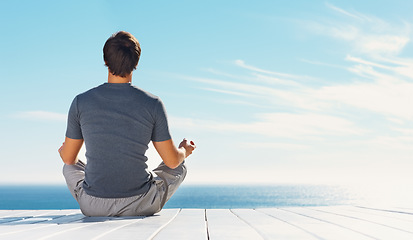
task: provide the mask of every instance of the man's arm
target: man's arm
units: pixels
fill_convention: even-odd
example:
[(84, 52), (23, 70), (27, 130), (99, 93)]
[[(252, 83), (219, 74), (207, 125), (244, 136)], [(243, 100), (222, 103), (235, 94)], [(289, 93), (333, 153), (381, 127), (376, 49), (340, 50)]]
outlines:
[(65, 141), (58, 151), (64, 163), (68, 165), (72, 165), (77, 163), (77, 157), (80, 150), (83, 144), (84, 140), (82, 139), (75, 139), (67, 138), (66, 136)]
[(192, 154), (193, 150), (196, 148), (195, 144), (191, 141), (185, 139), (180, 143), (179, 148), (175, 146), (172, 140), (170, 140), (159, 142), (153, 142), (153, 144), (155, 148), (161, 157), (166, 166), (173, 169), (177, 167), (183, 162), (185, 158)]

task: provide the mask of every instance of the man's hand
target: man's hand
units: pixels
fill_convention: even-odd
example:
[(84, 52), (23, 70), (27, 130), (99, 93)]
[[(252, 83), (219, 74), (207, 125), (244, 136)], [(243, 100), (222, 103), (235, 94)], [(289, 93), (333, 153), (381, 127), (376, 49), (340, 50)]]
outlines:
[(192, 141), (188, 141), (185, 137), (184, 140), (180, 143), (178, 148), (180, 148), (181, 150), (181, 148), (185, 149), (185, 158), (186, 158), (190, 155), (191, 155), (194, 150), (195, 150), (196, 146), (194, 142)]
[(65, 143), (63, 142), (62, 146), (58, 149), (59, 154), (60, 154), (63, 148)]
[(176, 147), (173, 142), (172, 139), (160, 142), (153, 142), (153, 144), (155, 148), (161, 157), (166, 166), (173, 169), (177, 167), (183, 162), (185, 158), (192, 154), (193, 151), (196, 147), (194, 143), (194, 142), (184, 139), (179, 145), (179, 147)]

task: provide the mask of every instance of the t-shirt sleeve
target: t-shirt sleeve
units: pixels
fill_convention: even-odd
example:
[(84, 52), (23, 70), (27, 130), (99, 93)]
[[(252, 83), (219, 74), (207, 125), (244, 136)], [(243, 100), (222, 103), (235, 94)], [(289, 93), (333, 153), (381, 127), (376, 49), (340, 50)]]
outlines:
[(155, 142), (160, 142), (172, 139), (170, 134), (167, 117), (166, 111), (164, 106), (161, 100), (159, 99), (158, 99), (155, 105), (154, 114), (155, 118), (155, 122), (152, 134), (151, 140)]
[(83, 135), (81, 129), (80, 120), (79, 116), (80, 116), (78, 109), (78, 97), (75, 97), (71, 105), (69, 110), (67, 124), (66, 137), (73, 139), (83, 139)]

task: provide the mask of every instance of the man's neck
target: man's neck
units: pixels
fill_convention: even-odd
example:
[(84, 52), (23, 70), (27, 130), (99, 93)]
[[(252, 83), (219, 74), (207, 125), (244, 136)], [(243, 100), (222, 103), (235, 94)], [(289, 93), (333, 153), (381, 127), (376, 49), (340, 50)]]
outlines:
[(108, 83), (131, 83), (132, 79), (132, 73), (131, 73), (125, 77), (122, 77), (114, 75), (113, 74), (109, 72), (108, 75)]

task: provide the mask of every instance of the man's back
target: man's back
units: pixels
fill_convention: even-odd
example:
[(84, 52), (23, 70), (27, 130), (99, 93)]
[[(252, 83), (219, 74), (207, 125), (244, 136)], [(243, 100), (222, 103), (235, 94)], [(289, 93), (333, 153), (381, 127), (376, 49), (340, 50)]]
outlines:
[(90, 195), (105, 198), (129, 197), (146, 192), (149, 187), (150, 175), (147, 170), (145, 153), (151, 140), (156, 141), (165, 141), (171, 138), (169, 132), (164, 108), (162, 102), (156, 97), (127, 83), (123, 84), (116, 84), (106, 83), (77, 96), (74, 100), (70, 109), (68, 127), (66, 135), (70, 138), (85, 140), (87, 163), (83, 188)]
[[(69, 111), (68, 122), (65, 141), (58, 151), (64, 163), (63, 172), (67, 185), (72, 195), (76, 199), (83, 214), (87, 216), (125, 216), (150, 215), (159, 212), (183, 181), (187, 172), (184, 161), (196, 148), (194, 142), (184, 139), (178, 147), (174, 145), (169, 132), (165, 110), (160, 99), (131, 85), (132, 79), (132, 71), (136, 69), (140, 57), (141, 49), (138, 40), (128, 32), (121, 31), (112, 35), (106, 42), (103, 49), (104, 64), (108, 67), (108, 82), (75, 97)], [(151, 140), (162, 161), (158, 167), (153, 170), (153, 176), (148, 172), (145, 153)], [(84, 142), (85, 143), (87, 163), (82, 162), (77, 156)]]

